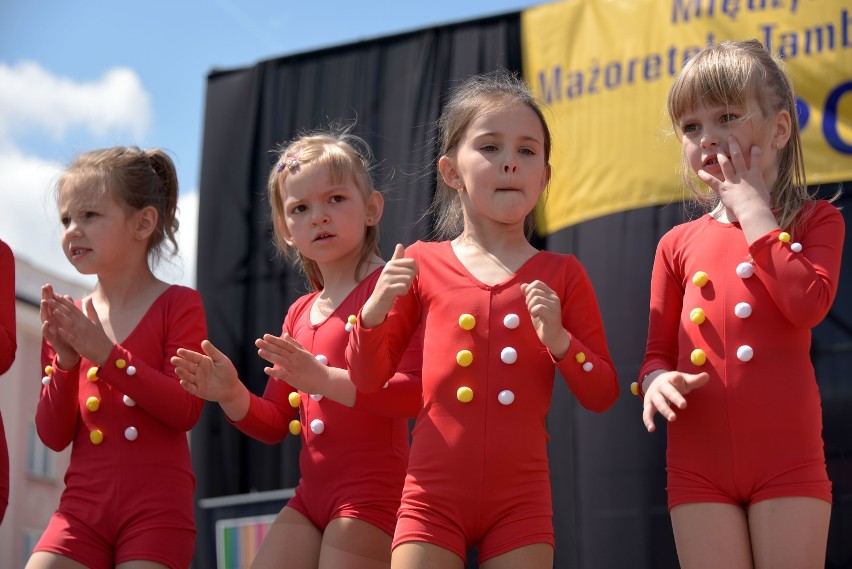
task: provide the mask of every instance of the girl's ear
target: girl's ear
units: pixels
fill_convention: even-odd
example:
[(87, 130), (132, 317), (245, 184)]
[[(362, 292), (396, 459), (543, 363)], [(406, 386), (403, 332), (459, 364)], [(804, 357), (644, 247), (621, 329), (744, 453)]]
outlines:
[(776, 113), (774, 120), (771, 143), (775, 149), (780, 149), (784, 147), (790, 138), (792, 130), (792, 119), (790, 113), (784, 109)]
[(148, 239), (155, 230), (157, 226), (158, 218), (158, 211), (152, 206), (147, 206), (134, 213), (134, 235), (136, 239), (144, 241)]
[(380, 191), (372, 191), (367, 198), (365, 211), (366, 215), (366, 222), (367, 226), (374, 226), (379, 224), (383, 212), (384, 198)]
[(454, 160), (450, 157), (446, 155), (442, 155), (438, 162), (438, 169), (445, 184), (450, 187), (459, 190), (464, 187), (464, 182), (456, 167)]

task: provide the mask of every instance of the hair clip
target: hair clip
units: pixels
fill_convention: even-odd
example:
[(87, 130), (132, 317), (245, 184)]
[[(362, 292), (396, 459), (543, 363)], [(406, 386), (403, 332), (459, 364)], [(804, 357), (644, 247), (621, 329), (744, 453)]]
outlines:
[(292, 155), (284, 161), (279, 161), (277, 165), (277, 171), (280, 172), (286, 166), (293, 173), (299, 166), (298, 160), (301, 153), (302, 149), (300, 148)]

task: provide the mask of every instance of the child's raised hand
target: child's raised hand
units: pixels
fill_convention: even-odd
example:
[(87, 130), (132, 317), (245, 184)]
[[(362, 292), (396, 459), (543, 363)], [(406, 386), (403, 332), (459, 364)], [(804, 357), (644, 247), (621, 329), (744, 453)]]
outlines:
[(705, 372), (697, 374), (689, 374), (676, 371), (664, 371), (643, 381), (644, 396), (643, 405), (643, 421), (648, 431), (652, 432), (656, 429), (653, 421), (654, 415), (657, 411), (670, 422), (676, 420), (676, 415), (672, 407), (676, 407), (679, 411), (687, 407), (685, 396), (693, 390), (701, 387), (709, 381), (709, 375)]
[(728, 147), (731, 155), (730, 159), (723, 153), (718, 153), (718, 159), (724, 180), (720, 180), (711, 174), (703, 170), (698, 170), (697, 176), (717, 194), (724, 207), (738, 219), (753, 212), (755, 208), (770, 211), (770, 194), (763, 176), (762, 167), (762, 150), (757, 146), (752, 146), (749, 150), (749, 162), (747, 166), (745, 156), (736, 137), (730, 136), (728, 142)]
[(530, 283), (521, 284), (520, 289), (526, 300), (526, 305), (538, 336), (541, 341), (550, 351), (556, 360), (562, 359), (567, 353), (570, 346), (570, 336), (563, 326), (561, 318), (561, 302), (557, 294), (542, 281), (535, 280)]
[(102, 326), (91, 297), (87, 297), (83, 302), (83, 311), (78, 308), (70, 296), (64, 296), (54, 295), (53, 299), (47, 300), (48, 308), (56, 325), (59, 337), (78, 354), (99, 365), (105, 364), (113, 348), (113, 342), (107, 335)]
[(188, 392), (203, 399), (221, 403), (234, 399), (242, 385), (237, 372), (231, 361), (208, 340), (203, 340), (201, 346), (205, 354), (182, 348), (177, 349), (176, 356), (171, 357), (171, 362), (175, 367), (182, 387)]
[(61, 337), (58, 330), (59, 326), (51, 307), (51, 301), (56, 301), (57, 297), (52, 286), (48, 284), (42, 287), (42, 294), (40, 304), (40, 319), (42, 322), (42, 337), (51, 345), (57, 356), (57, 363), (62, 369), (69, 370), (78, 364), (80, 359), (79, 355), (70, 344)]
[(402, 244), (397, 244), (391, 260), (384, 267), (372, 294), (365, 304), (362, 310), (361, 323), (369, 329), (382, 323), (391, 309), (396, 298), (407, 293), (417, 273), (417, 265), (414, 259), (404, 257), (405, 249)]
[(321, 393), (323, 384), (328, 380), (328, 367), (319, 361), (315, 356), (305, 349), (290, 335), (285, 333), (282, 337), (266, 334), (255, 342), (258, 349), (258, 355), (275, 366), (264, 368), (264, 372), (271, 377), (285, 381), (293, 387), (307, 393)]

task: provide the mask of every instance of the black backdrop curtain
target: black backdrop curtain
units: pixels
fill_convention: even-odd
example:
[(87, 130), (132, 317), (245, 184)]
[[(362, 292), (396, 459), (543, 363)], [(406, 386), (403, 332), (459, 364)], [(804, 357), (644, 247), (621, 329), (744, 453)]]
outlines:
[[(208, 80), (201, 180), (198, 285), (206, 306), (210, 340), (230, 356), (250, 390), (261, 394), (266, 381), (252, 341), (265, 332), (279, 332), (288, 305), (309, 288), (299, 273), (275, 256), (264, 185), (273, 161), (272, 148), (306, 130), (325, 126), (334, 119), (357, 120), (355, 131), (371, 145), (381, 166), (377, 183), (385, 191), (386, 205), (382, 225), (382, 250), (387, 259), (397, 241), (408, 244), (427, 235), (431, 227), (420, 217), (430, 202), (434, 186), (434, 128), (447, 88), (470, 74), (497, 69), (521, 70), (519, 13), (434, 28), (261, 62), (250, 68), (210, 73)], [(599, 416), (579, 407), (558, 377), (548, 423), (557, 545), (555, 566), (562, 568), (673, 568), (678, 566), (665, 501), (664, 428), (650, 436), (641, 425), (639, 402), (628, 393), (642, 360), (647, 323), (650, 271), (657, 241), (665, 231), (685, 218), (682, 205), (676, 204), (621, 213), (590, 221), (537, 240), (538, 246), (579, 256), (595, 286), (623, 392), (613, 409)], [(843, 292), (852, 259), (846, 259), (841, 290), (831, 316), (815, 331), (814, 352), (824, 398), (827, 455), (836, 493), (827, 567), (852, 567), (852, 465), (852, 428), (847, 418), (852, 400), (850, 341), (852, 334), (852, 302)], [(193, 462), (198, 479), (197, 498), (203, 498), (296, 486), (298, 479), (298, 439), (289, 436), (282, 445), (268, 446), (247, 438), (226, 422), (217, 405), (208, 404), (192, 437)], [(216, 566), (202, 536), (213, 530), (200, 519), (195, 567)]]

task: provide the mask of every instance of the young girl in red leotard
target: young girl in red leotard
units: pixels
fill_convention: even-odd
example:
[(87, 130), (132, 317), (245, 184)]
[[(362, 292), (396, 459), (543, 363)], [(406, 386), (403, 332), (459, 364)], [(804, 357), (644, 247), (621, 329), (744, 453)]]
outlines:
[(374, 287), (384, 263), (378, 255), (378, 225), (383, 209), (383, 195), (374, 189), (368, 167), (370, 153), (365, 143), (351, 134), (318, 134), (301, 137), (280, 151), (279, 162), (270, 174), (268, 188), (277, 245), (282, 252), (297, 255), (315, 290), (297, 300), (288, 310), (280, 337), (268, 334), (258, 341), (259, 355), (274, 365), (265, 369), (270, 377), (262, 398), (248, 392), (230, 361), (208, 341), (203, 344), (204, 354), (184, 350), (174, 359), (186, 390), (219, 403), (229, 420), (244, 433), (270, 444), (279, 443), (289, 432), (301, 436), (300, 481), (295, 494), (275, 520), (252, 564), (253, 569), (280, 567), (311, 569), (322, 568), (372, 569), (389, 566), (391, 540), (409, 451), (407, 418), (420, 411), (419, 345), (410, 350), (404, 368), (375, 394), (357, 394), (344, 368), (344, 354), (353, 320)]
[(552, 567), (554, 542), (545, 417), (549, 408), (556, 367), (581, 405), (600, 413), (614, 403), (618, 393), (616, 373), (611, 362), (594, 292), (584, 269), (575, 257), (536, 250), (527, 239), (533, 212), (550, 178), (550, 135), (542, 113), (522, 81), (503, 73), (470, 77), (451, 94), (440, 120), (439, 186), (434, 209), (441, 231), (450, 241), (416, 243), (404, 251), (400, 244), (359, 317), (347, 355), (352, 380), (365, 391), (378, 389), (397, 367), (399, 357), (414, 332), (423, 324), (423, 409), (414, 426), (411, 456), (395, 534), (392, 568), (462, 568), (468, 547), (477, 546), (481, 568)]
[(119, 147), (90, 152), (78, 157), (58, 182), (58, 195), (63, 251), (79, 273), (97, 275), (95, 292), (78, 302), (56, 293), (50, 285), (43, 286), (41, 306), (44, 378), (36, 416), (37, 431), (44, 444), (55, 451), (73, 445), (61, 500), (26, 567), (30, 569), (153, 569), (158, 568), (187, 569), (193, 557), (195, 534), (193, 490), (195, 484), (186, 434), (199, 419), (204, 402), (181, 388), (170, 358), (181, 348), (197, 349), (206, 335), (205, 315), (199, 294), (190, 288), (164, 283), (153, 275), (148, 259), (157, 258), (168, 241), (176, 252), (178, 184), (174, 164), (164, 151)]
[[(758, 41), (725, 42), (707, 48), (688, 61), (670, 91), (667, 108), (682, 144), (685, 180), (709, 206), (707, 215), (672, 229), (659, 242), (652, 275), (650, 320), (646, 354), (634, 392), (644, 396), (643, 421), (652, 432), (657, 411), (668, 420), (668, 502), (681, 566), (687, 569), (724, 567), (735, 569), (823, 569), (831, 506), (831, 488), (824, 459), (820, 397), (809, 355), (811, 329), (825, 317), (836, 294), (844, 235), (843, 218), (830, 202), (814, 200), (807, 191), (793, 90), (781, 67)], [(700, 193), (697, 182), (703, 182), (712, 193)]]

